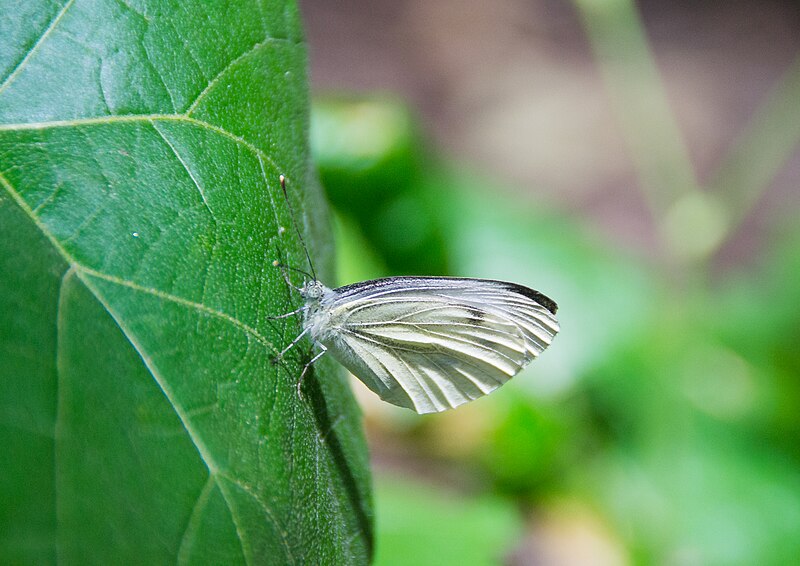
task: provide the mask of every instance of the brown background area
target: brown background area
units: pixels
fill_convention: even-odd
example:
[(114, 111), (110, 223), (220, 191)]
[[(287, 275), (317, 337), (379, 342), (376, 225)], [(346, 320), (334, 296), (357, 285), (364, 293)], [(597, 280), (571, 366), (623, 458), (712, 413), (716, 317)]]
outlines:
[[(538, 199), (586, 218), (617, 242), (646, 253), (655, 245), (656, 237), (640, 192), (636, 190), (636, 175), (579, 17), (571, 3), (552, 0), (509, 0), (497, 3), (474, 0), (339, 1), (301, 0), (310, 49), (311, 80), (314, 91), (390, 92), (399, 94), (419, 112), (428, 135), (450, 156), (515, 185), (523, 198)], [(670, 103), (700, 182), (705, 181), (800, 50), (800, 8), (795, 2), (646, 2), (638, 4)], [(718, 255), (717, 265), (723, 268), (750, 262), (759, 255), (773, 221), (800, 207), (800, 156), (795, 152), (738, 232)]]

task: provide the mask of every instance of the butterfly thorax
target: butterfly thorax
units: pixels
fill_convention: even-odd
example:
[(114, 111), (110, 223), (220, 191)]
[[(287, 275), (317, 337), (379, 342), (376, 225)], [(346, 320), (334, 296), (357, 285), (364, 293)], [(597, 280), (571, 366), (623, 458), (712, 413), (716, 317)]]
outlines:
[(300, 295), (306, 300), (306, 308), (304, 316), (304, 325), (315, 340), (319, 340), (324, 342), (326, 331), (330, 331), (330, 310), (327, 306), (334, 298), (335, 292), (316, 280), (307, 281), (300, 291)]

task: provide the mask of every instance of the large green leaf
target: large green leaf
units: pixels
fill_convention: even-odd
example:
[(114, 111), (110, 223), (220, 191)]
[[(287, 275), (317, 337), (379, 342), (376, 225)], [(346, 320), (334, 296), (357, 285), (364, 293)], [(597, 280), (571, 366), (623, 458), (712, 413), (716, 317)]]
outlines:
[(298, 331), (298, 321), (268, 319), (295, 307), (298, 301), (270, 263), (277, 256), (302, 267), (304, 255), (290, 227), (291, 220), (277, 181), (284, 174), (319, 271), (330, 274), (330, 243), (327, 209), (308, 169), (306, 55), (297, 10), (291, 1), (206, 2), (89, 0), (0, 2), (0, 282), (0, 563), (50, 563), (365, 563), (371, 555), (371, 515), (366, 454), (357, 408), (334, 366), (324, 363), (306, 376), (301, 397), (294, 386), (311, 348), (296, 347), (284, 363), (273, 365), (272, 358)]

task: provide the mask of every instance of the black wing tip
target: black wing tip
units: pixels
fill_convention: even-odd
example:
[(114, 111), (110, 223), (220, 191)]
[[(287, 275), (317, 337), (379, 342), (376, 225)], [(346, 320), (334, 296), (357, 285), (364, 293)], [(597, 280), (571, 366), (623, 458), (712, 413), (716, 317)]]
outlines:
[(553, 315), (557, 314), (558, 306), (556, 302), (540, 292), (518, 284), (505, 282), (507, 289), (522, 295), (535, 301), (544, 307)]

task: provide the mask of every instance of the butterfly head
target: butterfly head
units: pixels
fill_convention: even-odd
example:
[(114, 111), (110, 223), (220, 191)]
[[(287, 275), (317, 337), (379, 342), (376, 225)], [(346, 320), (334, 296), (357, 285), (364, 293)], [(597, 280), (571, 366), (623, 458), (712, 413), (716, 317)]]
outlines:
[(317, 280), (313, 279), (306, 282), (299, 290), (300, 295), (305, 299), (311, 301), (319, 301), (325, 291), (325, 286)]

